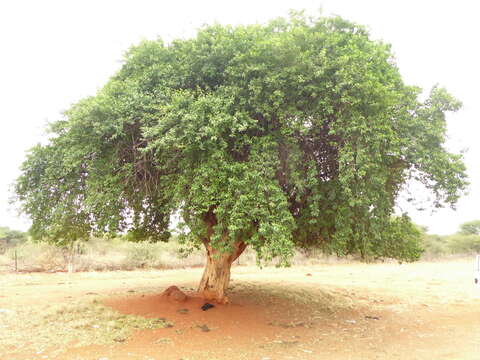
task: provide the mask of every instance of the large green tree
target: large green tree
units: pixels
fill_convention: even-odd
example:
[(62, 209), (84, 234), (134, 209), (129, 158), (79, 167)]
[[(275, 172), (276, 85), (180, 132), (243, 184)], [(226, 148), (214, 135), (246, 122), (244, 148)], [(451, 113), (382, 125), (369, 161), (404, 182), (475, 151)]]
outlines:
[(365, 28), (339, 18), (307, 18), (299, 14), (262, 25), (232, 27), (216, 25), (202, 28), (194, 38), (165, 44), (162, 40), (141, 42), (127, 53), (122, 67), (98, 93), (73, 105), (60, 120), (50, 125), (51, 137), (48, 144), (33, 147), (23, 165), (15, 189), (22, 208), (33, 220), (31, 232), (35, 237), (60, 242), (68, 242), (97, 233), (128, 231), (134, 239), (165, 240), (169, 239), (168, 226), (172, 214), (180, 214), (183, 241), (191, 245), (206, 246), (207, 264), (199, 288), (205, 296), (224, 302), (232, 262), (249, 246), (255, 249), (260, 262), (276, 259), (280, 265), (287, 264), (295, 246), (314, 246), (340, 255), (360, 254), (364, 257), (389, 257), (412, 261), (419, 257), (418, 234), (406, 215), (393, 217), (398, 192), (411, 179), (420, 181), (433, 193), (435, 206), (454, 205), (466, 184), (465, 168), (459, 155), (449, 153), (444, 146), (446, 128), (445, 112), (458, 110), (460, 104), (443, 89), (435, 87), (426, 101), (419, 100), (420, 89), (404, 85), (388, 45), (370, 39)]

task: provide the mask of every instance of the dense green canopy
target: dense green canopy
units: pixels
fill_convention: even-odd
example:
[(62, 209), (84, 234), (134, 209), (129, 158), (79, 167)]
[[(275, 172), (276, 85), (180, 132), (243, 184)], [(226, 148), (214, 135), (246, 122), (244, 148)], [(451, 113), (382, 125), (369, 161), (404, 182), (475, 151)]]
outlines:
[(232, 26), (213, 25), (201, 29), (195, 38), (164, 43), (160, 40), (143, 42), (128, 51), (122, 67), (98, 93), (73, 105), (61, 120), (50, 125), (51, 138), (48, 144), (33, 147), (23, 165), (15, 188), (22, 208), (33, 220), (32, 233), (37, 237), (62, 242), (88, 237), (93, 233), (129, 231), (132, 238), (164, 240), (169, 238), (167, 227), (171, 214), (180, 213), (186, 240), (228, 252), (237, 243), (253, 246), (262, 261), (277, 257), (285, 263), (295, 246), (315, 246), (340, 255), (359, 253), (366, 257), (389, 257), (412, 260), (419, 256), (418, 233), (406, 216), (393, 217), (396, 200), (403, 186), (411, 179), (419, 181), (434, 195), (435, 206), (454, 205), (466, 184), (465, 168), (460, 156), (448, 152), (444, 145), (446, 131), (445, 112), (459, 109), (460, 104), (443, 89), (435, 87), (425, 101), (419, 100), (420, 89), (403, 84), (388, 44), (371, 40), (365, 28), (336, 17), (308, 19), (299, 14), (287, 19), (278, 19), (266, 25)]

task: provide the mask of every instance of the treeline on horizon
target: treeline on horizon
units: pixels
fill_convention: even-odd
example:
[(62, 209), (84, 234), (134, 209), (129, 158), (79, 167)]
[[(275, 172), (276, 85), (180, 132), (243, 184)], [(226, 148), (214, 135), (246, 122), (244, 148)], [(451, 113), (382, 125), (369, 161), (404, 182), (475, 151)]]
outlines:
[[(428, 228), (420, 225), (417, 225), (422, 234), (421, 239), (421, 245), (423, 249), (423, 258), (433, 258), (450, 255), (480, 253), (480, 220), (473, 220), (460, 225), (459, 230), (455, 233), (449, 235), (427, 234)], [(35, 242), (36, 240), (27, 232), (12, 229), (6, 226), (0, 227), (0, 254), (4, 253), (9, 248), (16, 247), (28, 242)], [(116, 237), (116, 244), (118, 244), (118, 240), (128, 241), (133, 240), (127, 235), (120, 235)]]
[(459, 229), (456, 233), (448, 235), (427, 234), (428, 229), (420, 226), (420, 230), (422, 231), (422, 246), (424, 250), (423, 258), (432, 258), (454, 254), (461, 254), (480, 253), (480, 220), (473, 220), (460, 225)]

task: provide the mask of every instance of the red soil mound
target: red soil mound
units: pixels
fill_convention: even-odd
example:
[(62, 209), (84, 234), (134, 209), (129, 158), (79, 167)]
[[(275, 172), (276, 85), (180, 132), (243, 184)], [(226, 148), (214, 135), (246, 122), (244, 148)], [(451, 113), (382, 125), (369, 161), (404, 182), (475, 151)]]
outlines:
[[(163, 355), (162, 359), (178, 359), (183, 357), (187, 354), (195, 354), (195, 359), (210, 359), (214, 358), (215, 349), (256, 349), (262, 344), (275, 339), (279, 328), (272, 325), (265, 307), (237, 298), (234, 302), (227, 305), (218, 304), (204, 312), (201, 308), (205, 303), (205, 299), (196, 294), (188, 294), (182, 303), (171, 301), (171, 296), (181, 290), (172, 287), (161, 295), (152, 295), (132, 296), (110, 299), (104, 304), (124, 314), (132, 314), (152, 318), (164, 318), (175, 325), (171, 328), (166, 328), (139, 332), (122, 345), (122, 353), (133, 353), (137, 350), (141, 350), (143, 354), (152, 350), (152, 357), (157, 358), (160, 350)], [(124, 359), (119, 353), (109, 354), (115, 359)], [(89, 346), (86, 354), (90, 354), (93, 348)], [(100, 351), (105, 354), (105, 348)], [(159, 349), (160, 344), (163, 350)], [(153, 351), (156, 347), (157, 352)]]
[(176, 286), (170, 286), (163, 292), (162, 296), (167, 299), (171, 301), (178, 302), (184, 302), (188, 299), (187, 295), (183, 292)]

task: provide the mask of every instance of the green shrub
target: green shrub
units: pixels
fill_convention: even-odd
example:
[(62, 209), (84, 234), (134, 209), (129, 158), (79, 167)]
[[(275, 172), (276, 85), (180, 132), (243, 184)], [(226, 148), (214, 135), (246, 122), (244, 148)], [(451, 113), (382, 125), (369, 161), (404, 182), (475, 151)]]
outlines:
[(159, 267), (159, 253), (158, 244), (147, 242), (140, 242), (138, 243), (129, 243), (128, 250), (126, 255), (125, 262), (128, 268)]
[(422, 246), (424, 250), (424, 257), (430, 258), (433, 257), (437, 257), (448, 254), (450, 252), (448, 248), (446, 238), (445, 236), (435, 235), (424, 234), (422, 238)]
[(480, 220), (473, 220), (475, 221), (471, 221), (461, 224), (460, 227), (460, 234), (467, 235), (480, 235)]
[(20, 244), (26, 242), (28, 238), (27, 233), (20, 231), (14, 230), (7, 227), (0, 227), (0, 242), (11, 245), (15, 245)]
[(480, 236), (471, 234), (470, 235), (458, 234), (448, 236), (446, 240), (448, 248), (450, 252), (455, 254), (462, 253), (480, 253)]

